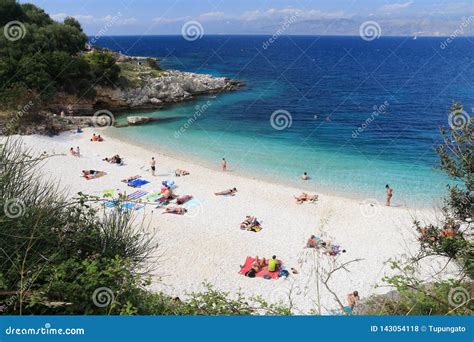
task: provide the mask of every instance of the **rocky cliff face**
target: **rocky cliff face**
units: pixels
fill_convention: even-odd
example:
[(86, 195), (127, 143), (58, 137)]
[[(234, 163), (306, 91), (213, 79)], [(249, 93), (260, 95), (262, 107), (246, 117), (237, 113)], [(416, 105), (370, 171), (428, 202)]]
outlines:
[(160, 72), (159, 76), (153, 76), (145, 74), (140, 76), (141, 86), (133, 86), (129, 85), (125, 87), (117, 89), (97, 87), (96, 90), (97, 94), (94, 99), (76, 99), (69, 96), (59, 95), (54, 102), (48, 105), (49, 109), (56, 113), (60, 113), (68, 104), (72, 104), (72, 110), (75, 115), (90, 115), (99, 109), (118, 110), (147, 109), (158, 108), (168, 103), (174, 103), (191, 99), (196, 96), (206, 94), (210, 94), (235, 90), (242, 86), (242, 82), (223, 77), (215, 77), (208, 75), (171, 70)]

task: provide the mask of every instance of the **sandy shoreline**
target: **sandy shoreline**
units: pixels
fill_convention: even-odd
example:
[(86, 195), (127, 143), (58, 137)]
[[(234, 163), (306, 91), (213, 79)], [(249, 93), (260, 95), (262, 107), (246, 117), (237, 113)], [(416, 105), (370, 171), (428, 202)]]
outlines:
[[(434, 209), (421, 209), (413, 207), (398, 207), (372, 206), (362, 201), (319, 193), (319, 201), (315, 204), (296, 204), (293, 197), (303, 191), (293, 188), (242, 177), (238, 171), (224, 173), (219, 170), (219, 160), (214, 170), (163, 155), (161, 151), (148, 150), (108, 137), (106, 131), (96, 132), (105, 136), (105, 142), (95, 143), (89, 141), (93, 129), (87, 129), (81, 134), (63, 133), (59, 137), (31, 136), (22, 137), (24, 144), (37, 152), (66, 154), (49, 159), (44, 166), (45, 175), (57, 179), (73, 195), (80, 191), (96, 196), (106, 189), (126, 190), (128, 194), (136, 190), (126, 186), (121, 179), (138, 174), (152, 182), (141, 188), (146, 191), (159, 190), (161, 182), (166, 179), (174, 180), (178, 186), (174, 193), (181, 195), (193, 195), (197, 203), (185, 216), (161, 215), (162, 210), (149, 206), (136, 212), (138, 216), (145, 215), (151, 221), (161, 245), (159, 253), (163, 255), (158, 266), (152, 289), (180, 296), (192, 291), (202, 289), (202, 282), (206, 281), (223, 290), (234, 292), (240, 290), (247, 295), (260, 295), (269, 301), (287, 300), (290, 290), (296, 309), (306, 311), (315, 307), (316, 285), (312, 270), (313, 252), (303, 248), (309, 235), (322, 233), (348, 251), (337, 259), (339, 263), (358, 258), (364, 259), (348, 267), (351, 273), (341, 272), (335, 274), (331, 281), (331, 288), (342, 298), (351, 291), (358, 290), (363, 298), (374, 293), (384, 293), (386, 289), (374, 287), (390, 268), (383, 263), (390, 258), (417, 251), (416, 235), (411, 228), (413, 219), (432, 221), (438, 216)], [(247, 256), (262, 256), (269, 257), (275, 253), (282, 260), (287, 269), (294, 267), (299, 270), (299, 274), (277, 280), (251, 279), (238, 274), (239, 268)], [(240, 230), (239, 225), (246, 215), (255, 215), (262, 223), (263, 229), (259, 234)], [(88, 181), (79, 176), (82, 169), (93, 169), (107, 172), (106, 176)], [(321, 305), (327, 309), (336, 308), (335, 302), (328, 292), (321, 288)], [(118, 153), (126, 160), (123, 167), (101, 161), (105, 157), (109, 157)], [(214, 192), (232, 188), (239, 189), (236, 197), (213, 196)], [(322, 255), (318, 260), (319, 269), (330, 268), (334, 258)], [(157, 161), (156, 178), (150, 175), (148, 163), (153, 155)], [(177, 167), (190, 171), (190, 176), (175, 178), (173, 172)], [(68, 154), (69, 147), (80, 147), (82, 155), (79, 159)]]

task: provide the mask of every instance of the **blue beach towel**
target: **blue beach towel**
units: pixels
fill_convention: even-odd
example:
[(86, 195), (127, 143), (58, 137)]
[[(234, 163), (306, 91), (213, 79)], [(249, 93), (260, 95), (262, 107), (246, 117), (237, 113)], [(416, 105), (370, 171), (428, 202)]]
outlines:
[(128, 185), (132, 187), (140, 187), (142, 186), (150, 183), (149, 181), (142, 179), (138, 179), (128, 182)]

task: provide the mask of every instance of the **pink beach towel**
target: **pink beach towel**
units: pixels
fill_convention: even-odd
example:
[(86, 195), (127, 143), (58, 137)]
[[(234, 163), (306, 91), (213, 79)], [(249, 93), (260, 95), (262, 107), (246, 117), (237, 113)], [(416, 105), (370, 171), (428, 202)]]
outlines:
[[(277, 271), (273, 272), (269, 272), (268, 270), (268, 266), (266, 266), (262, 268), (262, 270), (257, 273), (256, 272), (256, 277), (263, 277), (267, 275), (273, 279), (277, 279), (278, 277), (279, 272)], [(248, 256), (245, 262), (245, 263), (239, 272), (239, 274), (244, 275), (248, 272), (251, 268), (252, 263), (255, 261), (255, 258)]]

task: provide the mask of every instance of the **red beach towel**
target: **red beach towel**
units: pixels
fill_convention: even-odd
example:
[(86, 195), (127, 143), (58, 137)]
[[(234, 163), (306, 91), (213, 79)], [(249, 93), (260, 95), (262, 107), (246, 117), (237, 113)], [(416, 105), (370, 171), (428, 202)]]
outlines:
[[(268, 270), (268, 266), (266, 266), (262, 268), (262, 270), (257, 273), (256, 272), (256, 277), (263, 277), (267, 275), (273, 279), (277, 279), (278, 277), (279, 272), (277, 271), (273, 272), (269, 272)], [(248, 256), (243, 266), (239, 272), (239, 274), (244, 275), (248, 272), (251, 268), (252, 263), (255, 261), (255, 258)]]

